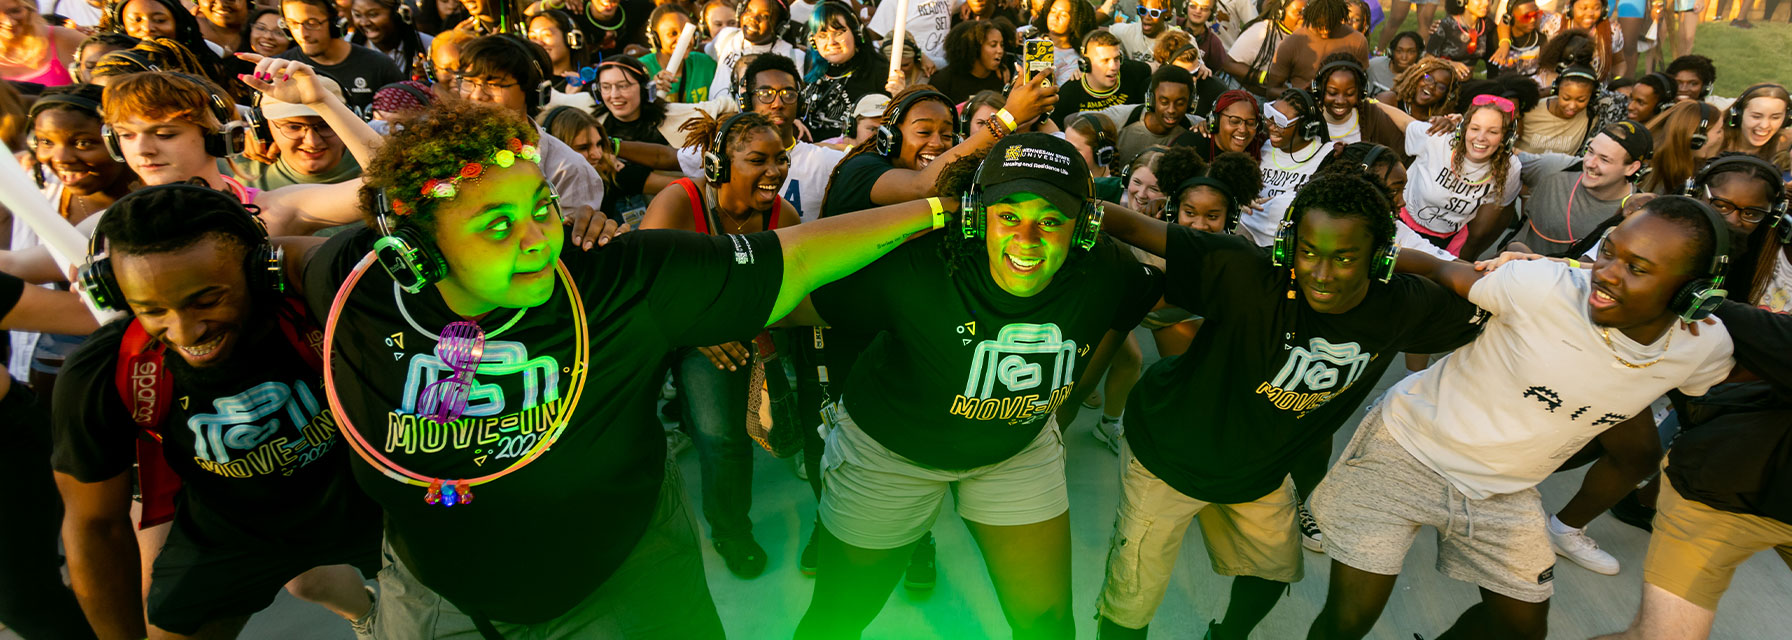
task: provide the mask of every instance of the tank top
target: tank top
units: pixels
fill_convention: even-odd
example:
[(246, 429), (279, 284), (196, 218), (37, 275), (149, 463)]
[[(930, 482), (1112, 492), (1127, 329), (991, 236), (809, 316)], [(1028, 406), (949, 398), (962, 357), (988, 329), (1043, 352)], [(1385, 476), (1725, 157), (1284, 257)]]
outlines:
[(46, 30), (46, 37), (48, 41), (48, 47), (42, 64), (33, 72), (27, 75), (5, 78), (10, 81), (34, 83), (49, 87), (53, 87), (73, 84), (73, 79), (64, 65), (60, 64), (58, 52), (53, 30)]

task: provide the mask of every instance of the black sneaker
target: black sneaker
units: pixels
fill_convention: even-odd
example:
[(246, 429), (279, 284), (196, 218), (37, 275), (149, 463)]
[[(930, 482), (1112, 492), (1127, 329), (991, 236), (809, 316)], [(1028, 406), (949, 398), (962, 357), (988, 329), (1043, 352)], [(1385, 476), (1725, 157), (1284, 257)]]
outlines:
[(1633, 491), (1627, 494), (1609, 509), (1613, 517), (1621, 522), (1646, 531), (1652, 532), (1652, 522), (1657, 510), (1644, 505), (1639, 501), (1637, 492)]
[(915, 548), (911, 558), (911, 562), (905, 574), (904, 587), (910, 590), (930, 590), (934, 588), (937, 582), (936, 553), (935, 540), (929, 532)]
[(1297, 507), (1297, 519), (1302, 537), (1302, 544), (1307, 550), (1318, 553), (1324, 553), (1323, 540), (1323, 535), (1305, 502)]
[(819, 566), (819, 557), (817, 540), (819, 528), (814, 528), (800, 555), (799, 570), (803, 575), (811, 577), (816, 576)]
[(715, 539), (712, 544), (720, 556), (721, 555), (731, 573), (742, 579), (752, 579), (762, 574), (766, 565), (766, 554), (762, 547), (750, 537), (735, 539)]

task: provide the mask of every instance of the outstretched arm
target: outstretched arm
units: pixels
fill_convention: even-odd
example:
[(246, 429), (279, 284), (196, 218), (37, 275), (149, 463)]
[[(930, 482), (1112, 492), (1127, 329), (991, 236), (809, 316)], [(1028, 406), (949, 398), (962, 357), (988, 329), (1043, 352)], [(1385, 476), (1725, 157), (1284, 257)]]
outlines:
[(31, 331), (70, 335), (85, 335), (97, 329), (98, 322), (75, 292), (47, 289), (34, 286), (26, 286), (14, 307), (0, 321), (0, 329)]
[(375, 155), (384, 142), (384, 138), (370, 126), (350, 111), (340, 98), (324, 89), (314, 69), (305, 63), (292, 60), (268, 58), (252, 53), (236, 53), (237, 58), (256, 64), (254, 75), (239, 76), (241, 81), (265, 95), (280, 101), (304, 105), (313, 109), (345, 144), (347, 149), (362, 167), (371, 166)]
[(815, 289), (846, 276), (872, 263), (914, 235), (942, 227), (945, 216), (935, 216), (932, 208), (936, 202), (947, 212), (957, 211), (957, 200), (942, 198), (927, 198), (817, 220), (792, 227), (775, 229), (780, 242), (784, 271), (776, 302), (765, 324), (769, 325), (791, 313)]
[[(870, 197), (874, 203), (884, 204), (907, 202), (935, 194), (937, 178), (944, 169), (959, 158), (976, 155), (994, 146), (999, 139), (986, 128), (979, 128), (966, 140), (943, 153), (922, 170), (893, 169), (882, 174), (873, 186)], [(1046, 68), (1014, 88), (1008, 97), (1005, 108), (1019, 127), (1051, 112), (1058, 99), (1056, 86), (1044, 83), (1052, 71)]]
[(1470, 288), (1487, 274), (1474, 265), (1462, 262), (1446, 261), (1415, 251), (1403, 251), (1398, 254), (1396, 265), (1396, 271), (1422, 276), (1430, 279), (1461, 297), (1468, 299)]
[(358, 192), (364, 179), (358, 178), (347, 182), (332, 184), (293, 185), (259, 193), (254, 202), (261, 210), (261, 216), (269, 231), (270, 236), (291, 235), (308, 235), (324, 228), (362, 221)]
[(1114, 203), (1103, 201), (1102, 205), (1104, 212), (1101, 229), (1115, 238), (1159, 257), (1166, 257), (1166, 248), (1169, 223), (1131, 210)]

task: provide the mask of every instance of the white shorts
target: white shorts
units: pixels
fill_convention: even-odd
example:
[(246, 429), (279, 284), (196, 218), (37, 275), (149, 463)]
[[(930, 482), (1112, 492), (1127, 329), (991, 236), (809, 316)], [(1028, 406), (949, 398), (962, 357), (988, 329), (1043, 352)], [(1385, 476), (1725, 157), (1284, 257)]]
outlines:
[(948, 471), (925, 466), (893, 452), (862, 431), (849, 416), (843, 401), (829, 412), (825, 451), (821, 461), (824, 489), (818, 510), (825, 528), (847, 544), (864, 549), (895, 549), (914, 543), (933, 527), (948, 488), (953, 489), (959, 515), (967, 521), (993, 526), (1016, 526), (1044, 522), (1067, 512), (1069, 505), (1065, 471), (1065, 449), (1054, 417), (1024, 450), (1001, 462), (962, 471)]

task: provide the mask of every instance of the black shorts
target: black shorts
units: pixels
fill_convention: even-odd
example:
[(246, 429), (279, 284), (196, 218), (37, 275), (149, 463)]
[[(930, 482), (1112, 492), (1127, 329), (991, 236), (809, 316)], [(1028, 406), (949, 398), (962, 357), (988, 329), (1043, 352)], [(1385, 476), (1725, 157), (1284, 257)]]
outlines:
[(208, 622), (252, 615), (268, 607), (287, 582), (316, 567), (345, 564), (356, 566), (364, 576), (374, 576), (380, 567), (381, 522), (355, 523), (354, 532), (330, 535), (330, 544), (313, 546), (234, 544), (204, 544), (186, 533), (184, 519), (177, 517), (152, 569), (151, 584), (147, 600), (149, 622), (158, 628), (184, 635), (196, 634)]

